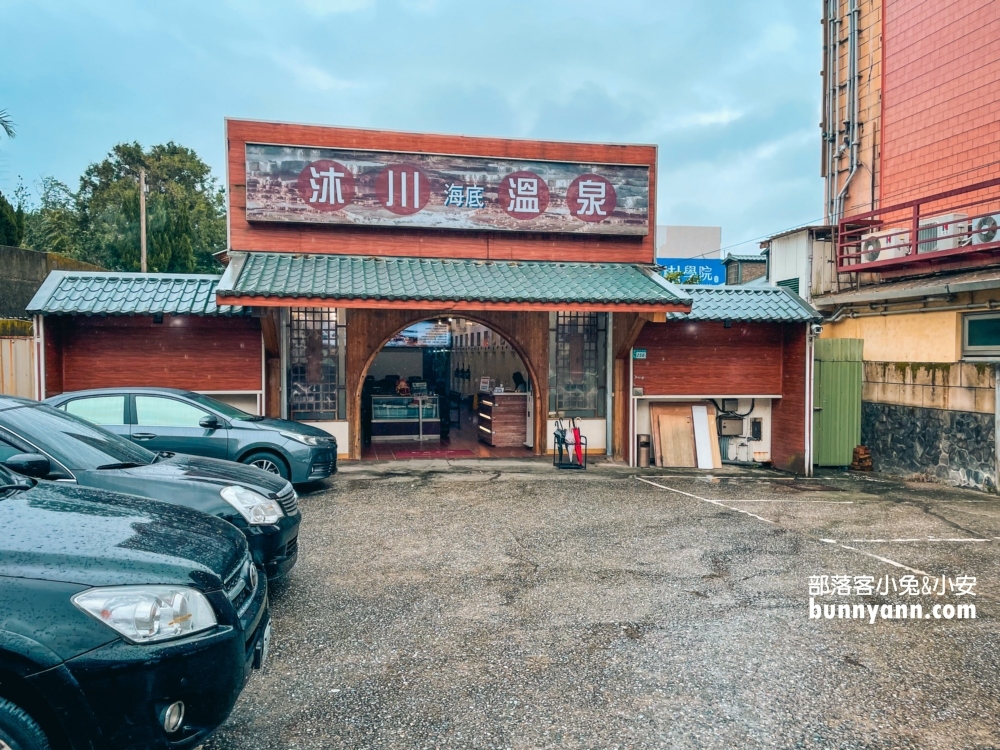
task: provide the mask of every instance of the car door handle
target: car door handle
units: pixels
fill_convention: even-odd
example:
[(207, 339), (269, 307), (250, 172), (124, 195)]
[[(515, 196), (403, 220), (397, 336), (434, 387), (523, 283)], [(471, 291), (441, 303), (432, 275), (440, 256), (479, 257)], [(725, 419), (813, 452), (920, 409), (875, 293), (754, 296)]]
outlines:
[(131, 437), (136, 440), (147, 440), (155, 438), (157, 434), (151, 433), (132, 433)]

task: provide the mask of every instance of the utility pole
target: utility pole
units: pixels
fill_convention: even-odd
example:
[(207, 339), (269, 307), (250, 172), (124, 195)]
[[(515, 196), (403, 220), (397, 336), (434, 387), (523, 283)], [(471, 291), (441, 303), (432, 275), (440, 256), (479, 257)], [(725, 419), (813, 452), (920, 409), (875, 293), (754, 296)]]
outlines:
[(146, 189), (145, 170), (142, 166), (139, 171), (140, 211), (140, 265), (142, 274), (147, 272), (147, 253), (146, 230)]

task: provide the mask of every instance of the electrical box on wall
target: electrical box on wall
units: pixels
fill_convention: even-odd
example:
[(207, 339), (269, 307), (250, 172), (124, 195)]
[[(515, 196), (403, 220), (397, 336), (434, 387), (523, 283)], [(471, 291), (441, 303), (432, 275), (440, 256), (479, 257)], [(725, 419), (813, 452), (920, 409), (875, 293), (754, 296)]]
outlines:
[(725, 436), (741, 436), (743, 432), (743, 418), (722, 418), (720, 421), (720, 435)]
[(739, 403), (737, 399), (722, 399), (722, 412), (738, 412), (738, 403)]
[(763, 421), (759, 418), (752, 418), (750, 426), (750, 439), (756, 441), (762, 440), (762, 431)]

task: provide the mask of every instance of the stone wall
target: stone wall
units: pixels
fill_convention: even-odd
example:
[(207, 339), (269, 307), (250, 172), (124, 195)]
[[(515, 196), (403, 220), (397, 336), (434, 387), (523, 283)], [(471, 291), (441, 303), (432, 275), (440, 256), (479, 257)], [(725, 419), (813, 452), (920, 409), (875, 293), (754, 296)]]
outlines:
[(927, 475), (950, 484), (987, 490), (996, 490), (996, 455), (994, 414), (989, 414), (862, 401), (862, 443), (871, 449), (875, 471), (901, 475)]
[(871, 449), (875, 470), (900, 475), (928, 475), (950, 484), (992, 490), (996, 489), (995, 405), (995, 366), (991, 364), (882, 362), (865, 361), (864, 365), (862, 415), (862, 443)]
[(991, 364), (967, 363), (922, 363), (865, 361), (863, 373), (863, 400), (867, 402), (934, 409), (941, 409), (993, 415), (995, 407), (995, 367)]

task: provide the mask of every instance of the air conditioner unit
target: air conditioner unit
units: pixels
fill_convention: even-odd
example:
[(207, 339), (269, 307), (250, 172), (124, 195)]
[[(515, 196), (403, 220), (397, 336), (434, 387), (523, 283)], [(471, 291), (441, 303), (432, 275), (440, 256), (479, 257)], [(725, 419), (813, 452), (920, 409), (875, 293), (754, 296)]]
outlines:
[(884, 230), (863, 236), (861, 242), (861, 255), (857, 262), (864, 264), (894, 258), (906, 257), (909, 253), (909, 233), (904, 229), (885, 229)]
[(923, 253), (955, 249), (971, 244), (971, 237), (968, 233), (970, 228), (967, 215), (958, 213), (926, 218), (920, 221), (918, 252)]
[(975, 245), (991, 243), (1000, 241), (1000, 214), (994, 214), (996, 215), (984, 216), (973, 219), (971, 223), (972, 237), (972, 244)]

